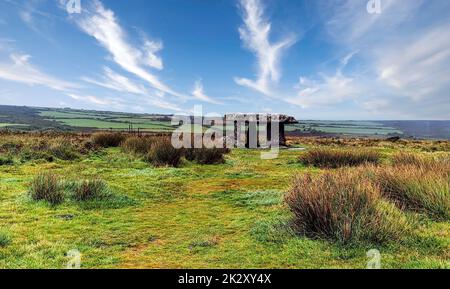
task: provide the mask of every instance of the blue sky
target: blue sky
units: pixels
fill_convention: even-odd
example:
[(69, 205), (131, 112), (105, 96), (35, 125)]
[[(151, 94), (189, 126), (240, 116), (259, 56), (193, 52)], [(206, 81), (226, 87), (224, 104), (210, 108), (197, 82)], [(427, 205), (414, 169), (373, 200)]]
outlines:
[[(67, 13), (67, 0), (0, 0), (0, 104), (43, 106), (154, 113), (190, 112), (195, 105), (203, 105), (204, 114), (220, 114), (234, 112), (266, 112), (290, 114), (300, 119), (450, 119), (450, 0), (329, 0), (153, 0), (80, 0), (81, 13)], [(372, 9), (367, 9), (368, 1), (380, 5), (380, 10)]]

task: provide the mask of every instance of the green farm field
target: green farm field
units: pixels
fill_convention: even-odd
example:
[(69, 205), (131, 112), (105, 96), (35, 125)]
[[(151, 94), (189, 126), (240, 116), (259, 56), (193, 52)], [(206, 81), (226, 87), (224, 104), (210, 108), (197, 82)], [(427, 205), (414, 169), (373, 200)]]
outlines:
[[(207, 165), (183, 159), (178, 167), (154, 166), (138, 155), (127, 152), (122, 147), (83, 149), (92, 140), (90, 135), (74, 135), (68, 139), (75, 150), (80, 150), (76, 155), (56, 153), (53, 144), (49, 150), (55, 157), (32, 155), (25, 148), (40, 143), (58, 144), (62, 141), (60, 136), (2, 134), (0, 140), (0, 160), (11, 159), (0, 166), (0, 268), (65, 268), (68, 261), (67, 252), (76, 248), (82, 255), (82, 268), (366, 268), (368, 260), (366, 254), (369, 249), (377, 249), (382, 253), (382, 268), (449, 268), (450, 224), (448, 219), (434, 219), (421, 212), (406, 211), (402, 214), (415, 222), (414, 231), (400, 242), (344, 244), (323, 238), (316, 238), (294, 233), (289, 226), (292, 218), (284, 199), (296, 175), (320, 175), (330, 170), (311, 167), (299, 162), (299, 157), (316, 148), (330, 148), (333, 144), (313, 139), (290, 138), (291, 150), (282, 150), (278, 158), (271, 160), (261, 160), (259, 150), (232, 149), (223, 163)], [(56, 206), (44, 201), (35, 201), (30, 197), (29, 190), (34, 178), (42, 172), (53, 174), (68, 183), (85, 179), (101, 178), (115, 196), (109, 199), (80, 202), (69, 198)], [(401, 151), (407, 151), (426, 156), (449, 157), (449, 143), (422, 142), (393, 144), (385, 142), (371, 142), (363, 145), (382, 155), (382, 166), (389, 166), (393, 155)], [(340, 143), (339, 148), (359, 146), (363, 143)]]
[[(144, 114), (102, 111), (81, 110), (66, 108), (42, 108), (7, 106), (0, 105), (0, 129), (7, 129), (17, 131), (43, 131), (72, 132), (91, 132), (97, 130), (106, 130), (127, 131), (131, 128), (138, 131), (160, 133), (173, 131), (176, 127), (171, 126), (171, 115)], [(298, 136), (353, 137), (386, 138), (394, 137), (441, 140), (450, 140), (450, 121), (357, 121), (299, 120), (298, 124), (286, 125), (287, 135)]]

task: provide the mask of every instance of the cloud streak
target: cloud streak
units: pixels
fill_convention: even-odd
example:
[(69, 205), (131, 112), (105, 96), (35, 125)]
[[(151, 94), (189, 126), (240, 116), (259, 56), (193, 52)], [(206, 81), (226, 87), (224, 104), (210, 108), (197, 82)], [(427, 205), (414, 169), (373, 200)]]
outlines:
[(183, 95), (175, 91), (164, 83), (155, 75), (147, 70), (149, 68), (159, 70), (163, 69), (163, 61), (156, 53), (162, 49), (162, 43), (151, 41), (146, 39), (142, 48), (137, 48), (129, 43), (125, 32), (119, 24), (114, 12), (105, 8), (101, 2), (95, 0), (92, 5), (91, 9), (83, 13), (81, 18), (77, 18), (76, 22), (83, 31), (97, 40), (99, 44), (105, 48), (111, 55), (113, 60), (121, 67), (125, 70), (144, 80), (154, 88), (160, 91), (174, 96), (183, 97)]
[(29, 62), (31, 56), (26, 54), (11, 54), (10, 57), (11, 63), (0, 63), (0, 78), (5, 80), (17, 82), (22, 83), (29, 85), (39, 85), (44, 86), (51, 89), (59, 91), (68, 91), (79, 87), (78, 85), (56, 78), (40, 70), (34, 66)]
[(247, 49), (254, 53), (257, 59), (258, 66), (257, 79), (253, 80), (245, 78), (235, 78), (235, 82), (239, 85), (248, 87), (266, 95), (272, 95), (272, 86), (280, 80), (281, 74), (279, 66), (282, 55), (285, 50), (290, 47), (296, 42), (296, 38), (291, 36), (282, 39), (275, 43), (270, 42), (271, 23), (264, 19), (264, 8), (260, 0), (240, 0), (240, 6), (244, 23), (239, 29), (240, 37)]
[(199, 80), (195, 82), (195, 86), (192, 92), (192, 94), (195, 98), (205, 102), (208, 102), (214, 104), (221, 104), (221, 103), (208, 96), (204, 93), (204, 88), (202, 82)]
[(147, 89), (143, 86), (135, 83), (128, 78), (115, 72), (111, 69), (107, 67), (104, 67), (104, 75), (101, 81), (97, 80), (87, 77), (82, 77), (82, 80), (89, 83), (106, 88), (116, 91), (121, 92), (136, 94), (148, 94)]

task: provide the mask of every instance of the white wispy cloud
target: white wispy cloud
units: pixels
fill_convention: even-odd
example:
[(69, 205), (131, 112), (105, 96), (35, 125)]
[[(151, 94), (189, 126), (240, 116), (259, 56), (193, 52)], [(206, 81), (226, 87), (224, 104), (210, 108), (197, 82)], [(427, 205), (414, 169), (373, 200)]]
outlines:
[(221, 104), (221, 103), (205, 94), (203, 85), (201, 80), (197, 80), (195, 83), (195, 86), (192, 92), (192, 95), (196, 98), (202, 101), (211, 103), (216, 104)]
[(101, 81), (97, 80), (87, 77), (82, 77), (82, 81), (83, 80), (89, 83), (94, 84), (106, 88), (120, 92), (123, 92), (137, 94), (148, 94), (147, 89), (142, 85), (138, 84), (134, 82), (128, 78), (115, 72), (108, 67), (104, 67), (104, 74)]
[(23, 10), (19, 12), (20, 17), (26, 24), (31, 25), (33, 24), (33, 15), (32, 17), (31, 11), (27, 10)]
[(67, 93), (67, 97), (68, 96), (75, 100), (90, 103), (96, 105), (102, 106), (106, 106), (117, 105), (118, 103), (117, 101), (109, 99), (101, 98), (91, 95), (84, 95), (72, 93)]
[[(330, 106), (352, 99), (361, 109), (380, 115), (403, 116), (413, 118), (441, 119), (450, 117), (450, 111), (442, 107), (450, 107), (450, 99), (447, 94), (450, 88), (450, 17), (444, 15), (450, 8), (450, 2), (441, 0), (432, 1), (414, 0), (407, 1), (397, 0), (382, 0), (382, 14), (369, 14), (366, 9), (366, 1), (340, 0), (342, 1), (319, 1), (318, 3), (329, 38), (336, 46), (336, 51), (357, 51), (359, 65), (345, 74), (341, 68), (333, 77), (324, 77), (299, 89), (299, 95), (289, 100), (303, 106), (312, 105)], [(341, 60), (341, 67), (345, 67), (355, 54), (353, 52)]]
[(83, 31), (96, 39), (100, 45), (104, 47), (111, 55), (114, 61), (125, 70), (144, 80), (154, 88), (168, 94), (180, 97), (185, 97), (181, 94), (176, 92), (164, 83), (155, 75), (147, 70), (151, 68), (159, 70), (163, 68), (163, 61), (156, 53), (163, 48), (161, 42), (156, 42), (145, 39), (141, 49), (129, 43), (125, 32), (120, 25), (113, 11), (106, 9), (100, 1), (95, 0), (90, 8), (85, 8), (81, 17), (74, 18), (76, 22)]
[(77, 84), (65, 81), (58, 78), (52, 76), (40, 70), (34, 66), (29, 62), (31, 56), (26, 54), (16, 54), (10, 54), (10, 63), (0, 63), (0, 78), (5, 80), (17, 82), (22, 83), (29, 85), (39, 85), (47, 87), (54, 90), (63, 91), (67, 91), (80, 87)]
[(296, 42), (296, 38), (292, 36), (284, 38), (277, 42), (273, 43), (270, 41), (271, 25), (264, 17), (264, 8), (260, 0), (240, 0), (240, 6), (242, 11), (244, 24), (239, 30), (240, 37), (246, 47), (256, 55), (258, 64), (257, 80), (253, 80), (245, 78), (235, 78), (235, 82), (240, 85), (248, 87), (266, 95), (270, 95), (272, 91), (272, 85), (277, 83), (280, 80), (281, 74), (279, 66), (282, 55), (284, 51)]
[(408, 41), (406, 43), (403, 41), (382, 46), (380, 52), (376, 54), (375, 63), (379, 77), (383, 81), (398, 93), (401, 93), (410, 97), (415, 101), (420, 101), (428, 97), (437, 97), (448, 98), (448, 92), (450, 88), (450, 21), (443, 25), (434, 27), (417, 35), (411, 37), (407, 37)]
[(299, 82), (297, 86), (298, 92), (297, 96), (293, 97), (287, 97), (286, 101), (293, 104), (298, 105), (304, 108), (330, 106), (346, 100), (357, 98), (362, 91), (361, 89), (353, 78), (344, 75), (340, 72), (338, 72), (333, 76), (321, 75), (320, 80), (314, 80), (300, 76)]

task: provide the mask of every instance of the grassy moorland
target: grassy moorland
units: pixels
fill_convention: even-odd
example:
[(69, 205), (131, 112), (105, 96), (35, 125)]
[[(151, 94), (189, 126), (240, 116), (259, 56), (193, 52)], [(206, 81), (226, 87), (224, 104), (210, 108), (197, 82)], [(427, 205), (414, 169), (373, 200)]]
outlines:
[[(164, 165), (164, 159), (175, 154), (153, 139), (148, 143), (137, 138), (126, 140), (120, 136), (112, 140), (78, 134), (74, 135), (0, 134), (0, 268), (64, 268), (68, 260), (67, 252), (75, 248), (82, 253), (82, 268), (365, 268), (368, 261), (366, 251), (376, 248), (382, 253), (382, 268), (448, 268), (450, 259), (449, 180), (448, 160), (450, 149), (449, 142), (402, 141), (397, 143), (372, 140), (347, 140), (304, 138), (290, 139), (291, 144), (308, 150), (282, 150), (278, 159), (260, 160), (260, 151), (235, 149), (223, 155), (209, 152), (199, 156), (194, 152), (186, 153), (174, 167)], [(369, 159), (363, 151), (346, 164), (347, 153), (361, 148), (370, 152)], [(337, 157), (344, 168), (327, 168), (326, 164)], [(436, 168), (436, 174), (430, 174), (430, 167)], [(412, 166), (403, 174), (399, 174), (405, 167)], [(335, 212), (329, 215), (329, 205)]]

